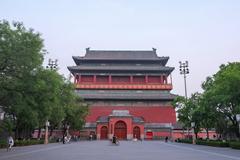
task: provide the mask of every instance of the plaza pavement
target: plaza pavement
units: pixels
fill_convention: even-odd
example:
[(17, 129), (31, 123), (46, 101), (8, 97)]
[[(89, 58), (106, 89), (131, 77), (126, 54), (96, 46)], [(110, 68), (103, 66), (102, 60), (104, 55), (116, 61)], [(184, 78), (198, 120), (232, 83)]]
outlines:
[(6, 153), (6, 149), (0, 149), (0, 160), (240, 160), (240, 150), (236, 150), (228, 148), (220, 148), (204, 146), (187, 144), (171, 143), (167, 143), (160, 141), (145, 141), (141, 142), (125, 141), (120, 141), (120, 145), (118, 146), (111, 145), (109, 141), (82, 141), (78, 142), (74, 142), (70, 144), (63, 144), (59, 143), (44, 145), (40, 145), (21, 147), (14, 147), (12, 151)]

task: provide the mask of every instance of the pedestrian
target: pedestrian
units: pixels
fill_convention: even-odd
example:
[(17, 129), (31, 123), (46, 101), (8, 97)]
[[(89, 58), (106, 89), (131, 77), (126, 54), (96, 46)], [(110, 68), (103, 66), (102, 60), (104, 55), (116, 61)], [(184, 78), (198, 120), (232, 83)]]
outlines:
[(168, 142), (168, 136), (165, 137), (165, 142)]
[(14, 141), (12, 136), (11, 135), (9, 136), (7, 141), (8, 141), (7, 151), (11, 150), (14, 144)]
[(91, 133), (89, 136), (90, 141), (94, 140), (93, 139), (93, 135)]
[(112, 143), (115, 144), (116, 144), (117, 138), (114, 134), (112, 138)]

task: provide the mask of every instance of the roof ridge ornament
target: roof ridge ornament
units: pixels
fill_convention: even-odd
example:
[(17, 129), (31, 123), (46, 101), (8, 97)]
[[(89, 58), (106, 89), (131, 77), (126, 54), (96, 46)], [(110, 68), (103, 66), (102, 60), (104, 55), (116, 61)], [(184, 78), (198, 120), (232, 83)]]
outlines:
[(155, 54), (157, 49), (156, 48), (152, 48), (152, 49)]
[(90, 51), (90, 47), (87, 47), (86, 49), (86, 53), (88, 53)]

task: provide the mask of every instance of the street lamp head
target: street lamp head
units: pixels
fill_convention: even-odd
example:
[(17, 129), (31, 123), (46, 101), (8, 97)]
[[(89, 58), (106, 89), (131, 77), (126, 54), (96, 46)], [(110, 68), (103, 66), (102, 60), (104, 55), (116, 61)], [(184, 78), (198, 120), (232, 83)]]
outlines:
[(195, 126), (195, 122), (191, 122), (191, 127), (194, 128)]
[(239, 122), (240, 124), (240, 114), (237, 114), (236, 117), (237, 122)]
[(49, 127), (50, 125), (50, 123), (47, 119), (45, 126), (46, 124), (46, 127)]
[(0, 112), (0, 120), (4, 120), (4, 115), (5, 113), (4, 112)]
[(0, 120), (4, 120), (4, 119), (5, 111), (4, 113), (3, 108), (4, 107), (0, 106)]
[(55, 60), (49, 59), (48, 65), (45, 67), (48, 68), (52, 70), (53, 69), (57, 69), (58, 63), (57, 65), (58, 60), (56, 58)]

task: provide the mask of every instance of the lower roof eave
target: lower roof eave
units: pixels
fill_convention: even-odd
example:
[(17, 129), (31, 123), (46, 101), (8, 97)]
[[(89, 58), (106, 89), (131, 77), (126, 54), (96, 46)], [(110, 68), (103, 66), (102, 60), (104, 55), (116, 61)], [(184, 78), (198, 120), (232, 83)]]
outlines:
[(154, 99), (148, 98), (150, 99), (138, 98), (128, 98), (130, 99), (122, 98), (82, 98), (86, 101), (97, 100), (110, 101), (114, 100), (129, 101), (133, 101), (137, 100), (137, 101), (141, 100), (146, 101), (172, 101), (175, 99)]

